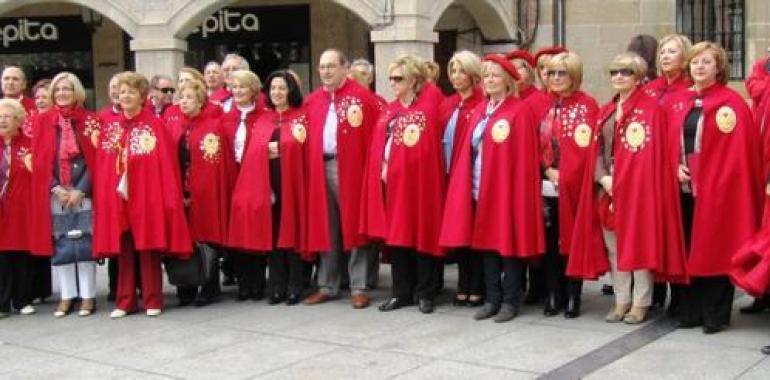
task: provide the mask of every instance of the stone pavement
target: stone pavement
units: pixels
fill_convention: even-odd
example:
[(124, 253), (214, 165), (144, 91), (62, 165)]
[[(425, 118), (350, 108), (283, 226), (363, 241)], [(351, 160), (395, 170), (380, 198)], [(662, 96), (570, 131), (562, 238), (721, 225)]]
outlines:
[[(104, 299), (106, 283), (105, 267), (99, 267), (99, 313), (86, 319), (72, 315), (58, 320), (51, 317), (55, 301), (39, 306), (36, 316), (14, 315), (0, 322), (0, 378), (7, 379), (153, 379), (176, 378), (229, 379), (505, 379), (556, 378), (621, 379), (770, 379), (770, 359), (759, 352), (760, 347), (770, 343), (770, 313), (760, 316), (735, 315), (731, 329), (713, 336), (703, 335), (699, 329), (671, 331), (668, 320), (654, 321), (640, 327), (603, 322), (612, 297), (600, 295), (598, 283), (585, 284), (583, 315), (575, 320), (566, 320), (561, 316), (545, 318), (540, 307), (524, 307), (521, 315), (513, 321), (501, 324), (471, 319), (474, 309), (452, 307), (449, 301), (456, 276), (455, 267), (447, 267), (447, 288), (434, 315), (423, 315), (414, 307), (383, 314), (375, 306), (389, 294), (389, 268), (384, 266), (374, 305), (364, 310), (352, 310), (347, 298), (316, 306), (270, 306), (265, 302), (233, 302), (233, 288), (227, 288), (222, 301), (204, 308), (175, 308), (174, 287), (166, 286), (167, 309), (158, 319), (136, 314), (120, 320), (109, 320), (110, 305)], [(746, 296), (736, 297), (736, 308), (751, 301)]]

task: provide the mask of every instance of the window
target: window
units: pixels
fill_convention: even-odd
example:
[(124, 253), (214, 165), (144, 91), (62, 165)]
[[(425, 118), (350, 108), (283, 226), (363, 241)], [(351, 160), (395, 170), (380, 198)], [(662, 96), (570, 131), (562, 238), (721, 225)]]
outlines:
[(677, 32), (687, 36), (695, 43), (707, 40), (719, 43), (726, 50), (730, 65), (730, 80), (742, 80), (745, 75), (745, 0), (677, 0)]

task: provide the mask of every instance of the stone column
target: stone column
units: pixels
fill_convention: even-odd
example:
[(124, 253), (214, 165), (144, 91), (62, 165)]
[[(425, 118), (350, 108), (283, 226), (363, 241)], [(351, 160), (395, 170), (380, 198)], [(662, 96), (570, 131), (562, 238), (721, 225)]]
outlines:
[(148, 77), (158, 74), (166, 75), (175, 78), (180, 68), (184, 66), (184, 54), (187, 50), (187, 41), (175, 38), (138, 38), (130, 41), (130, 49), (135, 53), (135, 62), (136, 72), (143, 74)]

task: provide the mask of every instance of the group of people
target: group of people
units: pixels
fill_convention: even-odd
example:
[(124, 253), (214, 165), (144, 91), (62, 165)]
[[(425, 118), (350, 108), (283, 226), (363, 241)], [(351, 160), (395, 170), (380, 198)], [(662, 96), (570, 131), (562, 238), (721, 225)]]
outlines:
[[(755, 262), (737, 272), (733, 257), (740, 249), (758, 253), (756, 237), (762, 225), (768, 169), (762, 134), (767, 119), (770, 64), (759, 63), (747, 82), (755, 104), (753, 111), (738, 93), (728, 87), (729, 65), (725, 51), (712, 41), (693, 44), (683, 35), (669, 35), (651, 43), (634, 43), (607, 63), (607, 77), (615, 95), (603, 106), (581, 89), (583, 68), (579, 54), (562, 47), (479, 56), (467, 50), (454, 53), (445, 70), (455, 92), (446, 96), (437, 85), (438, 66), (404, 54), (389, 65), (386, 74), (395, 99), (389, 103), (372, 91), (373, 65), (361, 59), (350, 63), (341, 50), (327, 49), (317, 63), (321, 87), (304, 97), (299, 77), (291, 70), (276, 70), (262, 82), (241, 55), (228, 54), (222, 63), (210, 62), (202, 72), (186, 66), (175, 79), (123, 71), (109, 81), (110, 105), (96, 113), (84, 109), (85, 88), (74, 74), (65, 71), (34, 87), (35, 101), (24, 94), (24, 71), (8, 66), (2, 72), (0, 186), (0, 317), (14, 309), (33, 314), (41, 268), (32, 261), (52, 257), (62, 295), (54, 315), (91, 315), (95, 307), (95, 260), (109, 258), (115, 302), (112, 319), (138, 311), (137, 288), (147, 316), (160, 315), (163, 304), (161, 259), (183, 260), (202, 247), (219, 252), (225, 280), (237, 283), (237, 300), (269, 298), (269, 304), (318, 304), (336, 298), (347, 283), (353, 308), (367, 308), (380, 261), (390, 263), (393, 292), (378, 309), (385, 312), (416, 304), (422, 313), (431, 313), (443, 284), (444, 262), (457, 262), (459, 275), (453, 305), (479, 307), (473, 318), (505, 322), (517, 317), (521, 303), (542, 304), (545, 316), (579, 317), (583, 282), (610, 273), (614, 300), (605, 321), (641, 324), (670, 287), (669, 313), (685, 328), (700, 326), (708, 334), (729, 326), (735, 283)], [(60, 215), (92, 214), (92, 242), (87, 259), (60, 257)], [(206, 285), (178, 287), (179, 304), (204, 306), (220, 297), (219, 260)], [(313, 292), (306, 296), (309, 263), (315, 263)], [(770, 303), (759, 297), (747, 312), (766, 309)]]

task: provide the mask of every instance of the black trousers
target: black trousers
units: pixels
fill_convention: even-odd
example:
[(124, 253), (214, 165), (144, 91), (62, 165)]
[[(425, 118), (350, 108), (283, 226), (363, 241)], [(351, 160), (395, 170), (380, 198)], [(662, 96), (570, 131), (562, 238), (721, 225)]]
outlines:
[(459, 294), (484, 296), (483, 257), (477, 253), (467, 248), (456, 250), (455, 255), (457, 257), (458, 273), (458, 278), (457, 293)]
[(569, 278), (565, 275), (568, 256), (560, 254), (559, 239), (558, 198), (552, 197), (543, 197), (544, 207), (544, 213), (546, 253), (542, 260), (543, 269), (545, 280), (545, 284), (548, 294), (555, 297), (558, 307), (562, 305), (568, 297), (579, 297), (582, 291), (582, 280)]
[(685, 323), (694, 324), (703, 324), (704, 326), (715, 327), (725, 326), (730, 324), (733, 300), (735, 289), (727, 276), (714, 276), (712, 277), (699, 277), (693, 278), (690, 285), (685, 287), (680, 287), (680, 320)]
[(12, 307), (15, 309), (20, 309), (31, 303), (33, 297), (32, 290), (32, 274), (34, 270), (34, 258), (24, 252), (7, 251), (5, 252), (0, 252), (0, 312), (10, 312)]
[(522, 269), (525, 261), (517, 258), (510, 258), (502, 257), (495, 252), (484, 251), (475, 253), (483, 256), (483, 261), (486, 295), (486, 302), (496, 305), (503, 303), (516, 306), (520, 305), (521, 293)]
[(230, 251), (230, 257), (233, 261), (238, 281), (238, 294), (263, 295), (266, 283), (266, 277), (267, 255), (262, 253), (251, 253), (239, 251)]
[(281, 295), (292, 294), (301, 295), (304, 283), (304, 265), (302, 260), (297, 252), (289, 250), (276, 249), (270, 254), (269, 263), (269, 285), (272, 293)]
[(428, 299), (432, 300), (437, 294), (441, 286), (440, 267), (443, 263), (442, 260), (427, 254), (422, 254), (411, 248), (395, 247), (388, 247), (391, 254), (392, 296), (394, 297), (406, 300), (421, 299)]
[(31, 296), (33, 299), (38, 298), (44, 300), (52, 294), (52, 282), (51, 259), (48, 257), (44, 257), (30, 256), (32, 271), (31, 275), (33, 279), (32, 280)]

